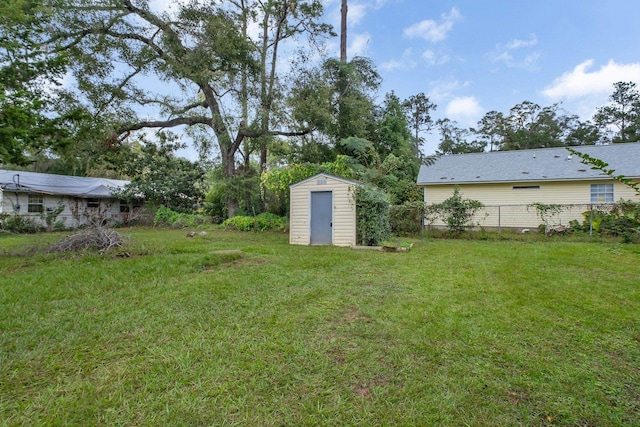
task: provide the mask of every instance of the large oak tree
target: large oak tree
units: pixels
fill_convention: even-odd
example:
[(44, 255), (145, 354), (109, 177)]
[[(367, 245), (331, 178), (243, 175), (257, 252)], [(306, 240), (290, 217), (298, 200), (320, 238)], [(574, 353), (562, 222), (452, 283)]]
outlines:
[[(118, 144), (135, 131), (186, 126), (204, 132), (217, 147), (226, 178), (232, 180), (237, 174), (236, 163), (242, 153), (248, 157), (256, 146), (260, 153), (261, 163), (264, 168), (268, 138), (305, 134), (311, 130), (289, 122), (284, 100), (288, 97), (288, 88), (283, 77), (288, 71), (283, 55), (294, 55), (297, 40), (314, 41), (330, 32), (330, 28), (318, 22), (323, 9), (320, 0), (271, 0), (191, 1), (174, 4), (166, 11), (152, 10), (147, 0), (52, 0), (56, 13), (49, 45), (70, 55), (78, 88), (90, 103), (95, 112), (109, 114), (118, 118), (118, 125), (113, 128), (112, 144)], [(228, 214), (232, 215), (238, 204), (231, 193), (228, 202)]]

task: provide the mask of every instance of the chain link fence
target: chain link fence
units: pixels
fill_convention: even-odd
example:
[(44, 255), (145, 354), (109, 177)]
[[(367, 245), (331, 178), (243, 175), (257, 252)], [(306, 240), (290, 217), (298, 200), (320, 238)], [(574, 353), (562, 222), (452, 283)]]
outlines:
[[(601, 223), (610, 215), (622, 216), (626, 215), (637, 220), (639, 215), (639, 205), (631, 205), (624, 203), (599, 203), (597, 204), (560, 204), (546, 205), (542, 204), (516, 205), (487, 205), (479, 209), (471, 219), (469, 229), (483, 229), (491, 231), (550, 232), (565, 232), (572, 228), (579, 227), (579, 231), (592, 233), (599, 230)], [(392, 232), (399, 235), (408, 234), (417, 234), (430, 229), (447, 229), (447, 223), (441, 218), (429, 217), (428, 209), (421, 203), (413, 203), (408, 205), (391, 206), (390, 213), (390, 220)]]

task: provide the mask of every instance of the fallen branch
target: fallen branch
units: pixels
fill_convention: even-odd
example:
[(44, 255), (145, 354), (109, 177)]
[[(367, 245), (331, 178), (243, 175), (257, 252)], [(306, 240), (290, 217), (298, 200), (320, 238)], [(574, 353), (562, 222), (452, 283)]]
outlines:
[(54, 244), (49, 248), (48, 252), (76, 252), (93, 249), (102, 254), (116, 248), (122, 247), (126, 243), (124, 238), (116, 231), (105, 227), (91, 227), (80, 231), (59, 242)]

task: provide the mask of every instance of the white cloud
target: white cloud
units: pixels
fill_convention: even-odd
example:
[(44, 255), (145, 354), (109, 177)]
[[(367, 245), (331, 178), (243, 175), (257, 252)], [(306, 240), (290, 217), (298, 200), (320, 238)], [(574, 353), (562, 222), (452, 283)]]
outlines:
[(356, 3), (354, 4), (349, 4), (348, 7), (347, 19), (347, 23), (349, 27), (353, 25), (354, 26), (362, 21), (366, 15), (368, 7), (366, 4), (360, 3)]
[[(349, 29), (356, 26), (363, 21), (370, 10), (376, 10), (384, 6), (388, 0), (379, 0), (371, 1), (364, 0), (359, 2), (348, 2), (347, 23)], [(329, 22), (338, 33), (340, 31), (341, 23), (341, 1), (337, 0), (322, 0), (324, 10), (329, 12), (325, 13), (328, 18)], [(153, 0), (156, 1), (169, 1), (167, 0)]]
[(506, 50), (512, 50), (521, 48), (526, 47), (532, 47), (538, 44), (538, 40), (536, 34), (530, 34), (529, 40), (524, 40), (516, 39), (512, 40), (505, 45)]
[(444, 40), (453, 27), (454, 23), (462, 18), (462, 16), (457, 8), (453, 7), (448, 15), (442, 13), (440, 22), (428, 19), (412, 25), (404, 29), (403, 33), (406, 37), (413, 38), (422, 38), (433, 43)]
[(530, 34), (529, 39), (525, 40), (519, 39), (514, 39), (504, 44), (497, 45), (495, 50), (488, 55), (494, 63), (501, 62), (507, 66), (513, 68), (521, 68), (529, 70), (536, 70), (538, 67), (538, 61), (542, 54), (538, 51), (521, 53), (525, 50), (529, 50), (538, 44), (538, 37), (534, 34)]
[(430, 65), (442, 65), (447, 63), (451, 60), (450, 56), (445, 54), (441, 55), (436, 54), (433, 50), (426, 50), (421, 55), (424, 60)]
[(349, 44), (347, 50), (349, 57), (359, 56), (363, 56), (367, 53), (371, 37), (369, 33), (363, 33), (361, 34), (356, 34), (351, 37), (347, 40)]
[(462, 82), (455, 80), (451, 80), (449, 81), (436, 81), (431, 83), (432, 88), (429, 92), (428, 96), (437, 102), (442, 102), (447, 99), (451, 97), (453, 92), (457, 91), (466, 87), (472, 83), (470, 81)]
[(607, 104), (609, 96), (614, 92), (613, 84), (620, 81), (630, 81), (640, 84), (640, 62), (627, 64), (619, 64), (612, 60), (598, 69), (590, 71), (594, 64), (594, 60), (588, 60), (579, 64), (572, 70), (563, 74), (555, 80), (540, 93), (552, 102), (562, 102), (565, 109), (579, 115), (583, 120), (591, 118), (598, 108)]
[(416, 67), (417, 63), (413, 58), (413, 50), (409, 48), (404, 51), (400, 60), (392, 59), (389, 61), (381, 63), (381, 69), (387, 71), (404, 70), (408, 70)]
[(579, 64), (571, 71), (565, 73), (556, 79), (542, 91), (542, 94), (553, 101), (559, 101), (565, 99), (593, 96), (610, 95), (613, 91), (613, 84), (620, 81), (632, 81), (640, 84), (640, 62), (627, 64), (619, 64), (612, 60), (598, 70), (590, 72), (588, 71), (594, 64), (594, 60), (590, 59)]
[(480, 105), (476, 98), (472, 96), (467, 96), (465, 97), (455, 97), (446, 105), (445, 112), (446, 116), (457, 121), (461, 124), (469, 126), (470, 125), (474, 125), (481, 117), (484, 110)]

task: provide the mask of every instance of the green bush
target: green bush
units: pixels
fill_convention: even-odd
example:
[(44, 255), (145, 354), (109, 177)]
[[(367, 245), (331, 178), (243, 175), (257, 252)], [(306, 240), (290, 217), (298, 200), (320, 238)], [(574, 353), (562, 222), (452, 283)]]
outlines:
[(4, 213), (0, 215), (0, 230), (12, 233), (21, 234), (35, 233), (44, 231), (44, 227), (38, 224), (33, 218), (16, 215), (12, 214)]
[(222, 228), (241, 231), (263, 231), (274, 230), (285, 231), (287, 223), (285, 217), (281, 217), (268, 212), (260, 214), (255, 217), (245, 216), (235, 216), (226, 220), (222, 224)]
[(440, 218), (445, 222), (450, 233), (458, 235), (465, 231), (466, 227), (471, 225), (471, 221), (478, 210), (483, 206), (480, 201), (468, 199), (463, 199), (461, 195), (459, 186), (455, 184), (453, 196), (440, 203), (431, 205), (426, 208), (426, 214), (431, 221)]
[(423, 201), (410, 201), (400, 205), (390, 206), (390, 224), (392, 233), (399, 235), (418, 234), (422, 229), (422, 223), (425, 207)]
[(210, 223), (210, 219), (206, 216), (201, 214), (193, 214), (181, 213), (174, 211), (167, 207), (161, 206), (156, 212), (154, 219), (154, 226), (162, 226), (176, 228), (192, 228)]
[(242, 231), (250, 231), (255, 230), (256, 219), (253, 217), (239, 215), (229, 218), (222, 223), (222, 227), (226, 229)]
[(268, 230), (277, 230), (282, 231), (286, 230), (287, 222), (286, 217), (282, 217), (272, 213), (266, 212), (265, 213), (259, 214), (256, 218), (256, 228), (261, 231)]
[(581, 226), (577, 221), (571, 221), (571, 228), (575, 231), (588, 232), (590, 231), (605, 236), (622, 237), (625, 242), (634, 242), (640, 240), (640, 203), (631, 201), (621, 200), (615, 204), (610, 212), (596, 209), (589, 211), (583, 212), (584, 220)]
[(377, 245), (390, 237), (390, 204), (389, 199), (386, 193), (378, 188), (370, 185), (357, 186), (355, 192), (357, 241), (361, 244), (367, 246)]

